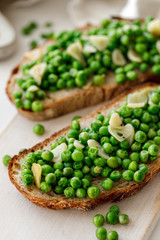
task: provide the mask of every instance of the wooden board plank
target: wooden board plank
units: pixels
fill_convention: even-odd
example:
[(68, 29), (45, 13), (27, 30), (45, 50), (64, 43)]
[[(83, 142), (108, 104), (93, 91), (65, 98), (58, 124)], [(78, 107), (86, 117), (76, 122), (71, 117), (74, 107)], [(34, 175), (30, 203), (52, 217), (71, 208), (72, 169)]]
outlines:
[[(1, 200), (0, 211), (1, 215), (0, 222), (0, 230), (2, 239), (10, 240), (14, 234), (14, 239), (19, 240), (23, 236), (27, 239), (37, 239), (41, 240), (45, 239), (68, 240), (78, 239), (85, 240), (96, 240), (95, 233), (96, 228), (92, 223), (92, 217), (98, 213), (106, 214), (111, 204), (111, 203), (104, 204), (89, 212), (84, 212), (76, 210), (64, 210), (54, 211), (41, 208), (34, 205), (24, 198), (12, 185), (9, 181), (5, 166), (0, 169), (0, 174), (2, 181), (0, 181), (0, 189), (2, 194), (0, 196)], [(120, 240), (137, 240), (148, 239), (152, 229), (159, 217), (158, 213), (160, 209), (160, 174), (158, 174), (141, 192), (136, 195), (116, 203), (120, 206), (121, 213), (126, 213), (130, 216), (131, 220), (128, 226), (117, 225), (115, 226), (104, 225), (108, 231), (111, 230), (117, 230), (120, 236)], [(46, 134), (40, 137), (32, 133), (32, 129), (35, 122), (30, 121), (18, 115), (16, 116), (8, 127), (0, 137), (0, 158), (5, 154), (16, 154), (20, 148), (27, 148), (40, 141), (52, 134), (52, 133), (69, 124), (73, 116), (78, 115), (84, 116), (92, 112), (95, 107), (93, 107), (69, 114), (65, 118), (62, 117), (41, 123), (46, 126)], [(6, 231), (6, 222), (8, 226)]]

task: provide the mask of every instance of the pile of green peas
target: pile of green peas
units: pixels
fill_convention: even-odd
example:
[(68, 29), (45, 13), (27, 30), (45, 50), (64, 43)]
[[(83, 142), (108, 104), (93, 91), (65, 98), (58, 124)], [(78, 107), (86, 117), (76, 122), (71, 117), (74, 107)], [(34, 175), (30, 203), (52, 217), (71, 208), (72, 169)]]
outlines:
[[(47, 192), (53, 190), (55, 194), (63, 194), (69, 198), (74, 197), (83, 198), (87, 196), (90, 198), (97, 198), (100, 194), (100, 188), (97, 186), (93, 186), (92, 182), (96, 177), (100, 176), (102, 177), (101, 188), (104, 190), (111, 190), (116, 182), (122, 178), (126, 181), (134, 181), (138, 183), (143, 181), (148, 170), (146, 163), (150, 163), (158, 158), (160, 139), (160, 107), (159, 103), (160, 99), (160, 87), (151, 91), (150, 95), (153, 105), (146, 104), (143, 108), (130, 108), (125, 104), (120, 107), (117, 111), (122, 118), (124, 125), (129, 123), (133, 126), (135, 131), (134, 142), (130, 145), (127, 140), (120, 142), (108, 132), (108, 128), (111, 115), (113, 111), (106, 117), (99, 113), (92, 122), (90, 128), (81, 128), (79, 121), (75, 117), (71, 123), (71, 129), (69, 129), (66, 136), (59, 137), (57, 141), (51, 145), (51, 150), (38, 150), (27, 155), (25, 160), (21, 163), (22, 173), (22, 179), (26, 187), (32, 185), (34, 181), (31, 169), (32, 164), (35, 162), (42, 166), (42, 177), (40, 187), (42, 191)], [(106, 159), (98, 156), (98, 149), (95, 147), (89, 147), (87, 143), (88, 139), (94, 139), (101, 145), (104, 152), (108, 154), (110, 158)], [(52, 150), (62, 143), (66, 143), (67, 149), (61, 153), (61, 162), (54, 162), (53, 160), (54, 156)], [(81, 149), (75, 147), (74, 142), (75, 140), (79, 140), (84, 147)]]
[[(110, 231), (107, 233), (106, 229), (103, 227), (102, 227), (105, 221), (105, 219), (103, 215), (101, 214), (96, 214), (93, 218), (93, 224), (97, 227), (99, 227), (96, 230), (96, 235), (97, 239), (101, 240), (105, 240), (107, 237), (107, 240), (118, 240), (119, 238), (119, 236), (117, 232), (115, 231)], [(109, 211), (106, 215), (106, 222), (109, 224), (114, 225), (118, 223), (122, 224), (124, 225), (129, 223), (129, 218), (127, 214), (123, 214), (119, 215), (119, 213), (120, 211), (118, 206), (116, 205), (114, 205), (110, 207)]]
[[(106, 49), (102, 51), (90, 52), (83, 52), (83, 56), (85, 63), (85, 65), (71, 57), (67, 52), (67, 47), (71, 44), (77, 41), (83, 45), (87, 44), (91, 44), (89, 40), (84, 40), (83, 36), (83, 32), (76, 30), (68, 31), (64, 31), (54, 36), (57, 41), (55, 44), (49, 46), (43, 55), (41, 60), (30, 62), (32, 63), (23, 64), (21, 68), (24, 75), (24, 78), (17, 78), (16, 82), (20, 89), (14, 92), (13, 95), (17, 108), (22, 108), (28, 110), (30, 109), (35, 112), (40, 112), (44, 110), (43, 101), (46, 97), (46, 91), (54, 92), (66, 88), (82, 87), (86, 85), (88, 79), (93, 79), (93, 85), (97, 85), (100, 86), (104, 84), (104, 75), (106, 75), (109, 70), (115, 73), (115, 81), (119, 84), (123, 83), (127, 80), (131, 81), (135, 81), (137, 77), (136, 69), (143, 73), (147, 72), (150, 67), (154, 74), (160, 74), (160, 56), (156, 47), (157, 38), (147, 31), (147, 24), (155, 18), (151, 17), (147, 17), (143, 23), (138, 20), (136, 20), (126, 28), (125, 26), (128, 26), (128, 22), (114, 19), (109, 20), (107, 19), (103, 20), (99, 27), (90, 29), (85, 31), (85, 35), (105, 35), (109, 37), (109, 43)], [(29, 74), (29, 69), (35, 65), (42, 62), (48, 63), (46, 69), (39, 87), (40, 88), (36, 93), (27, 91), (28, 88), (33, 85), (37, 85), (36, 81)], [(112, 60), (112, 53), (116, 48), (120, 49), (127, 61), (126, 65), (122, 67), (116, 65)], [(128, 59), (127, 53), (130, 48), (133, 48), (141, 57), (143, 61), (142, 63), (133, 62)]]

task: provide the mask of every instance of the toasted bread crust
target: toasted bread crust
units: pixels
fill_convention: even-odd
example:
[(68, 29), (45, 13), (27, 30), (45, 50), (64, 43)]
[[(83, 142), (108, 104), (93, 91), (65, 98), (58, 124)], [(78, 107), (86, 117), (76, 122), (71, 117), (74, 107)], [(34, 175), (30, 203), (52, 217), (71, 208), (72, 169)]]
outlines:
[[(130, 89), (134, 86), (138, 85), (143, 82), (150, 81), (150, 80), (154, 81), (159, 78), (159, 75), (156, 76), (150, 72), (143, 74), (139, 73), (136, 81), (130, 82), (132, 81), (128, 81), (123, 84), (119, 85), (115, 83), (110, 85), (110, 84), (105, 85), (101, 87), (93, 86), (88, 89), (79, 89), (78, 87), (78, 91), (73, 93), (69, 96), (63, 97), (59, 100), (53, 102), (44, 106), (44, 110), (41, 112), (33, 112), (32, 110), (18, 109), (17, 109), (20, 114), (27, 118), (31, 120), (38, 121), (45, 120), (53, 118), (72, 112), (76, 110), (95, 105), (101, 102), (110, 100), (114, 97), (118, 95), (126, 90)], [(14, 105), (14, 99), (12, 95), (13, 91), (13, 86), (15, 83), (13, 82), (13, 78), (15, 74), (19, 72), (21, 62), (12, 72), (6, 87), (6, 92), (9, 98)], [(83, 31), (92, 27), (94, 26), (90, 24), (88, 24), (82, 28), (79, 28), (80, 31)], [(125, 19), (117, 17), (112, 17), (114, 18), (122, 20), (133, 21), (129, 19)], [(49, 41), (53, 41), (55, 40), (51, 40)]]
[[(143, 182), (137, 183), (133, 181), (127, 182), (127, 184), (122, 183), (118, 183), (112, 190), (108, 191), (103, 191), (98, 198), (94, 199), (90, 199), (87, 197), (83, 199), (79, 199), (75, 198), (68, 199), (63, 196), (58, 196), (55, 194), (50, 195), (46, 194), (39, 190), (35, 192), (36, 187), (34, 186), (27, 188), (23, 186), (22, 180), (17, 180), (17, 173), (20, 169), (20, 163), (23, 158), (29, 153), (35, 151), (39, 149), (43, 149), (54, 141), (60, 136), (64, 135), (71, 127), (67, 127), (55, 133), (45, 140), (43, 142), (39, 143), (31, 148), (20, 153), (14, 156), (9, 163), (8, 169), (9, 177), (11, 181), (15, 186), (25, 197), (36, 205), (51, 209), (60, 209), (75, 208), (85, 210), (90, 210), (94, 208), (99, 204), (105, 203), (107, 201), (117, 201), (135, 194), (141, 190), (160, 170), (160, 158), (148, 164), (149, 170)], [(156, 87), (157, 85), (152, 83), (148, 83), (141, 86), (136, 87), (136, 89), (128, 92), (124, 93), (117, 98), (100, 108), (91, 116), (80, 120), (81, 124), (92, 119), (97, 113), (108, 111), (114, 106), (118, 106), (119, 102), (125, 98), (126, 94), (130, 94), (129, 93), (147, 86)], [(97, 179), (93, 182), (96, 184)]]

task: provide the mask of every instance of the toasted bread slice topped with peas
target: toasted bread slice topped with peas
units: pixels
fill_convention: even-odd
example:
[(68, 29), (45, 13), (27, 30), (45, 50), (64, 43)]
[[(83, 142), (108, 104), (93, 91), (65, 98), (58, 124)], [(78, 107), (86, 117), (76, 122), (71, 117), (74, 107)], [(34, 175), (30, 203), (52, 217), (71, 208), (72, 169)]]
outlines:
[(160, 168), (159, 148), (160, 142), (160, 109), (159, 105), (160, 99), (160, 87), (152, 83), (147, 83), (123, 94), (96, 111), (93, 115), (86, 118), (72, 121), (71, 125), (54, 134), (49, 138), (27, 150), (25, 150), (12, 158), (8, 168), (10, 180), (21, 193), (28, 199), (37, 205), (52, 209), (58, 209), (75, 208), (85, 210), (92, 209), (102, 202), (119, 200), (137, 193), (143, 187), (159, 172)]
[(24, 116), (33, 120), (43, 120), (53, 118), (73, 111), (82, 108), (100, 103), (100, 102), (109, 100), (123, 91), (132, 87), (140, 83), (155, 77), (160, 73), (160, 37), (159, 20), (149, 17), (142, 21), (138, 20), (132, 21), (121, 19), (106, 19), (97, 27), (90, 25), (78, 30), (69, 31), (65, 31), (55, 35), (55, 39), (50, 40), (40, 47), (37, 48), (24, 54), (24, 58), (18, 66), (13, 71), (7, 85), (7, 93), (10, 99), (16, 106), (19, 112)]

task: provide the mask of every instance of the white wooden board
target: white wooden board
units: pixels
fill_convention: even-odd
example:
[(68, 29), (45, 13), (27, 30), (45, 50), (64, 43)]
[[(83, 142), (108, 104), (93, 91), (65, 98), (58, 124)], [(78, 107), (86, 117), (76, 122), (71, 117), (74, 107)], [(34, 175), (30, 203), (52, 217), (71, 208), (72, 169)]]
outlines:
[[(0, 170), (0, 231), (1, 235), (0, 239), (5, 240), (20, 240), (24, 239), (35, 240), (44, 240), (49, 239), (64, 240), (96, 240), (95, 233), (96, 228), (92, 223), (93, 216), (98, 213), (106, 214), (112, 203), (107, 203), (99, 206), (94, 210), (87, 212), (76, 210), (60, 210), (54, 211), (35, 206), (23, 197), (10, 182), (8, 178), (7, 169), (1, 165)], [(131, 220), (128, 226), (124, 226), (120, 225), (110, 226), (106, 224), (104, 226), (108, 230), (114, 230), (118, 231), (120, 237), (119, 240), (135, 240), (150, 239), (150, 233), (159, 217), (158, 213), (160, 209), (160, 174), (158, 174), (141, 192), (136, 195), (116, 203), (120, 206), (121, 213), (127, 213), (130, 217)], [(40, 141), (52, 134), (52, 133), (69, 124), (73, 116), (79, 115), (84, 116), (92, 112), (95, 107), (93, 107), (73, 113), (67, 115), (56, 119), (44, 122), (46, 133), (41, 137), (34, 135), (32, 131), (32, 128), (35, 123), (17, 115), (0, 137), (0, 160), (4, 154), (10, 154), (12, 155), (18, 153), (18, 150), (22, 148), (27, 148)]]

